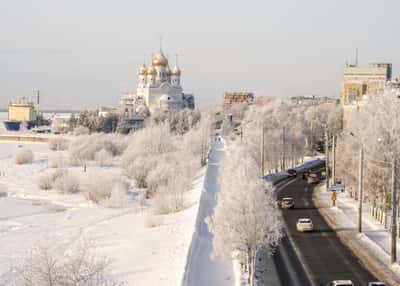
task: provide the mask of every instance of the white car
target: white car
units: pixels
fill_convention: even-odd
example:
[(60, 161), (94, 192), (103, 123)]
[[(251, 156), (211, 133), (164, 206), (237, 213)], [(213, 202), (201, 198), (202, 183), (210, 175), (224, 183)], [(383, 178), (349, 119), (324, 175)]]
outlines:
[(296, 225), (298, 231), (302, 232), (307, 231), (312, 231), (313, 229), (313, 224), (310, 218), (299, 218)]
[(335, 280), (327, 284), (327, 286), (354, 286), (353, 282), (350, 280)]
[(369, 281), (368, 286), (387, 286), (387, 284), (383, 282), (379, 282), (378, 281), (374, 282), (370, 282)]

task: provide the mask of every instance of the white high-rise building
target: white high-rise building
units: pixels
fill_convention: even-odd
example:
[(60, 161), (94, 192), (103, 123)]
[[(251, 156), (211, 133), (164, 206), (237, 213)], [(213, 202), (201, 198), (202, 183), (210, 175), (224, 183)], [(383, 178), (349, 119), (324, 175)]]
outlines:
[(185, 108), (194, 108), (194, 97), (190, 94), (184, 94), (181, 84), (181, 71), (177, 63), (171, 70), (168, 61), (161, 49), (152, 57), (151, 65), (148, 68), (144, 63), (139, 69), (139, 76), (137, 89), (135, 95), (129, 94), (121, 98), (120, 102), (122, 110), (128, 116), (137, 113), (144, 105), (150, 112), (150, 113), (157, 109), (166, 110), (177, 110)]

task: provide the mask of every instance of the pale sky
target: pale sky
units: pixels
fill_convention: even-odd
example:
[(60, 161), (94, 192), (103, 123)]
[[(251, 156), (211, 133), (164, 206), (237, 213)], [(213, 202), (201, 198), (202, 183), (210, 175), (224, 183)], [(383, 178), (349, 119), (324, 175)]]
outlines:
[(185, 1), (113, 0), (0, 0), (0, 107), (5, 107), (9, 100), (22, 96), (34, 97), (34, 90), (41, 89), (42, 108), (71, 109), (102, 106), (117, 106), (119, 97), (128, 89), (135, 89), (137, 84), (137, 70), (145, 58), (149, 64), (151, 53), (156, 52), (159, 46), (159, 36), (163, 37), (163, 50), (173, 66), (177, 52), (182, 73), (182, 84), (185, 92), (194, 93), (197, 105), (201, 107), (220, 102), (224, 91), (252, 91), (259, 95), (272, 95), (285, 97), (303, 95), (338, 96), (340, 91), (341, 71), (346, 60), (353, 63), (357, 46), (360, 64), (383, 61), (393, 63), (394, 76), (400, 75), (400, 0), (275, 0), (252, 1), (218, 0)]

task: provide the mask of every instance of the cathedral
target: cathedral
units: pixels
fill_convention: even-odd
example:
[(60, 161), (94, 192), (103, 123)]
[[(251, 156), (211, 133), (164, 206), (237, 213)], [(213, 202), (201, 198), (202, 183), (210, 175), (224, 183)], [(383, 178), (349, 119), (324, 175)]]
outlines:
[(141, 114), (144, 109), (149, 111), (151, 113), (158, 109), (165, 111), (178, 110), (186, 108), (194, 109), (194, 99), (193, 95), (184, 93), (181, 84), (181, 72), (177, 62), (171, 70), (168, 60), (164, 55), (161, 49), (152, 57), (152, 61), (149, 67), (144, 64), (139, 68), (138, 75), (138, 85), (136, 90), (136, 94), (128, 94), (122, 97), (120, 101), (121, 109), (126, 116), (134, 116), (138, 114)]

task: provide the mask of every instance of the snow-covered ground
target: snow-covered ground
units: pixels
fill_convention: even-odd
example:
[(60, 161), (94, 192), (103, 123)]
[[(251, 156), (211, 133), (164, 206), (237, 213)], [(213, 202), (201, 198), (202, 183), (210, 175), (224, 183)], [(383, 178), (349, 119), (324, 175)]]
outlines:
[[(352, 239), (356, 239), (367, 253), (366, 254), (371, 256), (373, 260), (380, 261), (381, 264), (392, 270), (400, 281), (400, 270), (399, 266), (390, 266), (390, 259), (391, 241), (389, 229), (379, 222), (372, 216), (372, 212), (370, 206), (364, 206), (362, 216), (362, 234), (357, 234), (358, 208), (358, 202), (351, 198), (348, 192), (338, 193), (337, 197), (336, 206), (332, 208), (331, 193), (326, 191), (326, 186), (319, 186), (315, 192), (315, 198), (321, 209), (321, 212), (335, 228), (339, 232), (350, 232), (355, 234)], [(400, 263), (400, 246), (397, 249), (397, 262)], [(397, 239), (397, 246), (400, 242), (400, 239)], [(388, 221), (388, 226), (391, 224)]]
[[(156, 227), (149, 227), (150, 208), (141, 204), (137, 200), (138, 190), (130, 189), (130, 201), (124, 208), (116, 209), (106, 208), (86, 201), (82, 194), (61, 194), (54, 191), (40, 191), (37, 186), (37, 179), (40, 173), (47, 168), (48, 160), (55, 153), (48, 150), (47, 144), (35, 143), (0, 142), (0, 191), (7, 192), (7, 197), (0, 197), (0, 275), (6, 272), (10, 266), (18, 262), (35, 243), (40, 240), (55, 241), (59, 243), (70, 243), (82, 238), (94, 241), (98, 252), (112, 258), (112, 273), (118, 280), (126, 281), (128, 285), (180, 285), (184, 274), (187, 255), (195, 227), (201, 192), (204, 183), (205, 169), (199, 171), (193, 183), (193, 189), (186, 193), (188, 207), (181, 212), (157, 217)], [(21, 143), (33, 150), (35, 158), (33, 164), (23, 165), (14, 165), (13, 155)], [(92, 165), (85, 174), (80, 167), (69, 167), (69, 171), (82, 178), (98, 172), (103, 168)], [(117, 163), (105, 169), (106, 174), (122, 174)]]
[(217, 192), (219, 191), (218, 178), (218, 171), (220, 162), (225, 152), (225, 142), (222, 140), (213, 143), (212, 149), (210, 154), (203, 192), (201, 196), (201, 200), (196, 225), (196, 231), (193, 236), (193, 240), (190, 249), (185, 277), (183, 283), (184, 286), (214, 286), (235, 285), (235, 277), (232, 261), (223, 261), (213, 257), (213, 246), (212, 242), (213, 236), (210, 232), (205, 221), (206, 218), (212, 215), (215, 206), (217, 202)]

